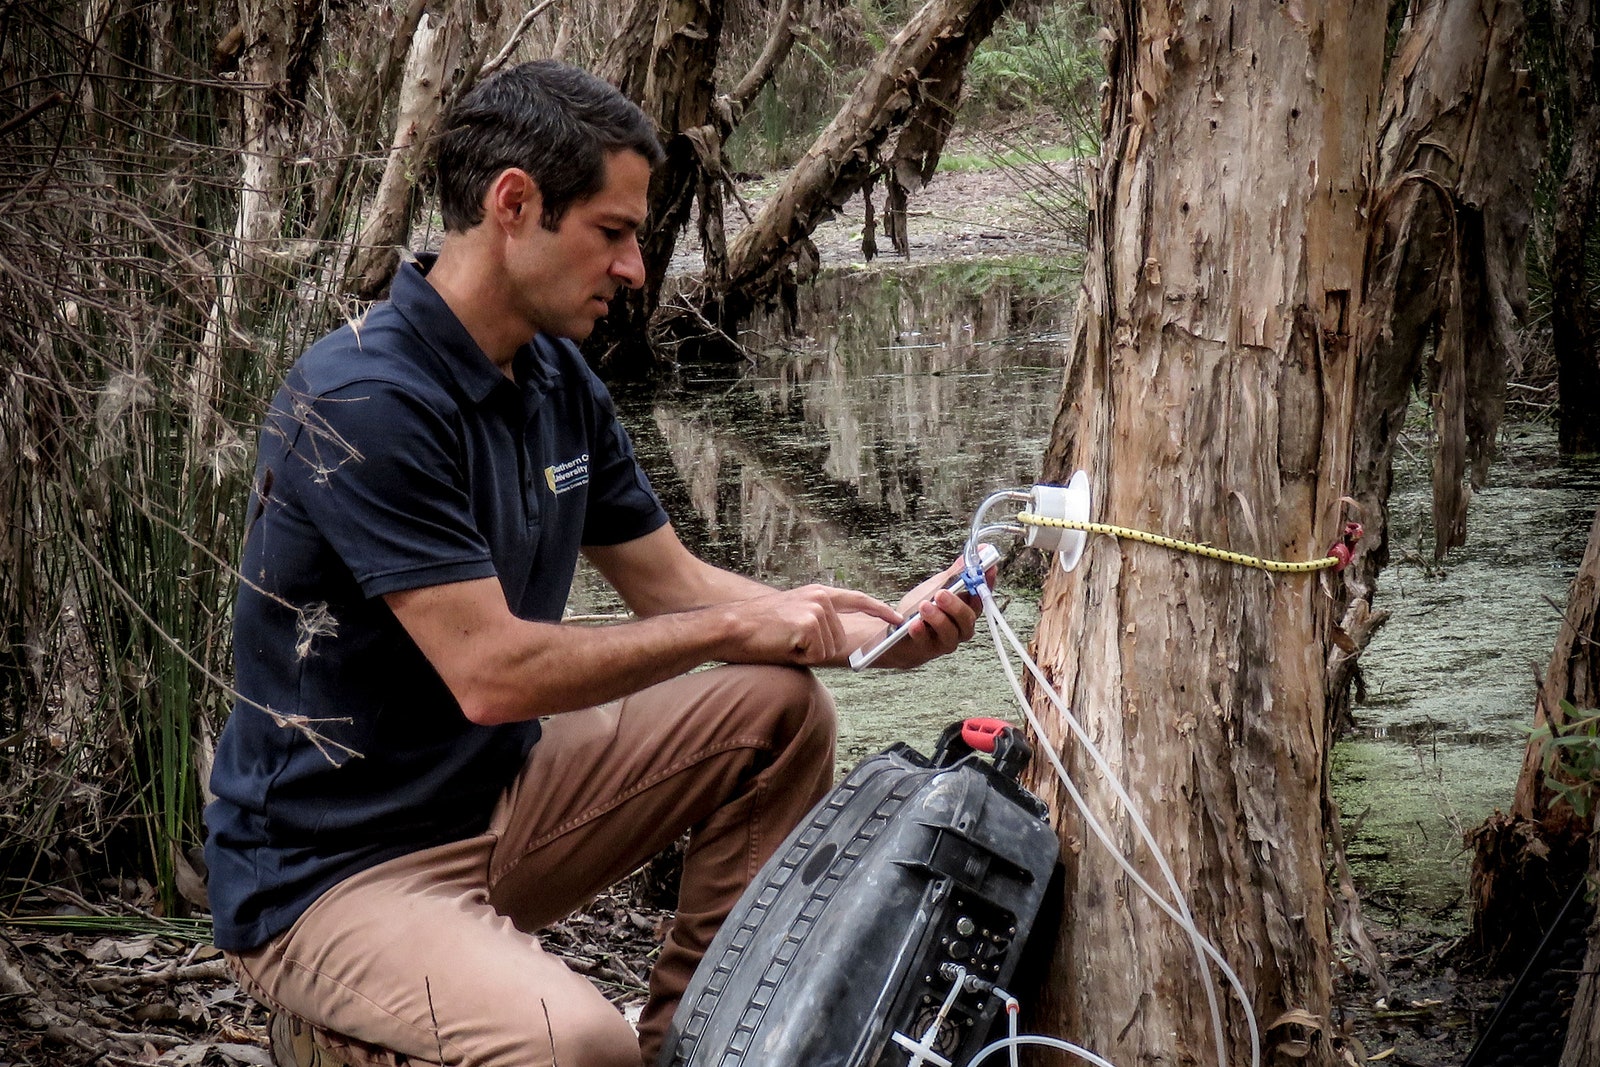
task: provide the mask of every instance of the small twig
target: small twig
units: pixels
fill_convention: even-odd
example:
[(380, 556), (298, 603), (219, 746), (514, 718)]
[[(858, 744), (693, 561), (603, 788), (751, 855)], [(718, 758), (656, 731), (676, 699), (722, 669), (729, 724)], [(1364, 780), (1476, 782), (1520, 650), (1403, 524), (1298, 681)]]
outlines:
[(148, 1032), (108, 1031), (105, 1036), (128, 1042), (136, 1048), (145, 1043), (158, 1047), (173, 1048), (192, 1043), (194, 1037)]
[(558, 0), (544, 0), (524, 14), (500, 51), (482, 67), (478, 74), (480, 79), (489, 77), (508, 61), (521, 37), (537, 17), (555, 4)]
[[(90, 902), (77, 893), (59, 886), (41, 886), (40, 893), (44, 896), (57, 902), (80, 908), (89, 914), (104, 917), (113, 917), (114, 913), (105, 908)], [(134, 908), (142, 917), (151, 917), (146, 913)]]
[(24, 125), (45, 111), (64, 103), (68, 97), (62, 92), (58, 90), (48, 95), (41, 101), (5, 122), (0, 124), (0, 136), (4, 136), (14, 129)]
[(1573, 638), (1578, 642), (1584, 645), (1593, 647), (1598, 644), (1595, 640), (1582, 633), (1578, 632), (1575, 626), (1568, 620), (1566, 607), (1558, 603), (1554, 598), (1547, 594), (1542, 597), (1557, 613), (1560, 618), (1562, 629), (1573, 630)]
[[(431, 982), (425, 974), (425, 991), (428, 1003), (432, 1028), (436, 1043), (440, 1063), (444, 1064), (445, 1058), (441, 1035), (431, 991)], [(553, 0), (547, 0), (547, 2), (553, 2)]]
[(754, 217), (749, 205), (740, 191), (736, 182), (724, 172), (722, 179), (731, 194), (744, 217), (747, 225), (753, 224)]
[(540, 1001), (546, 1023), (548, 1039), (550, 1040), (552, 1067), (559, 1067), (554, 1042), (553, 1028), (547, 1004), (541, 996)]
[(109, 992), (117, 990), (150, 985), (173, 984), (189, 981), (220, 981), (230, 979), (230, 973), (224, 960), (218, 959), (183, 966), (169, 964), (153, 971), (132, 973), (124, 975), (107, 975), (86, 980), (87, 987), (97, 992)]

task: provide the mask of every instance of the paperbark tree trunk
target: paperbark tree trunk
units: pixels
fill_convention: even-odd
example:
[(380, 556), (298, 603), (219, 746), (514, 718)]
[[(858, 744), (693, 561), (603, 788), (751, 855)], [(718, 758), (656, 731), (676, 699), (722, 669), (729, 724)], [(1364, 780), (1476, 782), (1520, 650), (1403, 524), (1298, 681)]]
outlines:
[[(1340, 533), (1355, 418), (1355, 329), (1360, 310), (1370, 176), (1365, 169), (1382, 86), (1384, 4), (1372, 0), (1316, 6), (1108, 4), (1110, 97), (1076, 337), (1045, 475), (1058, 480), (1075, 466), (1091, 471), (1097, 519), (1282, 559), (1317, 558)], [(1129, 787), (1188, 894), (1198, 924), (1240, 974), (1268, 1035), (1269, 1048), (1304, 1053), (1304, 1063), (1329, 1064), (1331, 941), (1324, 894), (1322, 797), (1329, 737), (1325, 657), (1336, 622), (1335, 579), (1277, 577), (1138, 544), (1092, 539), (1079, 572), (1046, 581), (1036, 656)], [(1069, 1036), (1116, 1063), (1214, 1063), (1218, 1056), (1189, 939), (1130, 886), (1074, 814), (1061, 818), (1068, 867), (1062, 929), (1042, 1010), (1044, 1029)], [(1120, 843), (1132, 841), (1127, 821), (1076, 746), (1067, 748), (1067, 764)], [(1227, 1063), (1249, 1063), (1245, 1016), (1225, 1001)], [(1059, 812), (1065, 797), (1051, 778), (1034, 783)], [(1066, 729), (1035, 699), (1058, 748)], [(1136, 868), (1160, 885), (1148, 853), (1134, 849)]]
[(400, 252), (409, 234), (415, 179), (441, 121), (447, 63), (455, 47), (454, 27), (448, 15), (437, 20), (423, 14), (413, 33), (402, 81), (393, 143), (374, 201), (368, 210), (346, 278), (345, 289), (360, 299), (376, 299), (386, 290), (399, 262)]
[[(1528, 225), (1528, 181), (1516, 179), (1537, 144), (1525, 73), (1517, 69), (1521, 9), (1510, 3), (1417, 5), (1408, 16), (1385, 84), (1383, 3), (1354, 0), (1329, 6), (1126, 3), (1105, 3), (1109, 88), (1079, 323), (1044, 474), (1058, 480), (1080, 466), (1092, 472), (1096, 519), (1289, 560), (1322, 556), (1350, 517), (1376, 528), (1345, 577), (1277, 577), (1130, 543), (1092, 542), (1078, 573), (1048, 579), (1036, 643), (1039, 660), (1133, 792), (1189, 895), (1198, 922), (1237, 969), (1265, 1032), (1269, 1062), (1330, 1063), (1331, 905), (1360, 950), (1353, 891), (1329, 895), (1323, 864), (1338, 825), (1326, 788), (1330, 741), (1361, 651), (1382, 619), (1370, 600), (1383, 549), (1391, 456), (1425, 351), (1443, 456), (1435, 487), (1442, 546), (1459, 542), (1468, 468), (1481, 475), (1498, 417), (1503, 353), (1522, 302), (1519, 260)], [(1039, 1022), (1117, 1062), (1205, 1063), (1217, 1056), (1193, 951), (1179, 928), (1136, 893), (1073, 813), (1061, 817), (1068, 869), (1063, 925)], [(1134, 848), (1129, 826), (1075, 744), (1064, 755), (1116, 839)], [(1249, 1062), (1243, 1013), (1227, 1004), (1226, 1062)], [(1060, 812), (1062, 791), (1041, 772), (1033, 782)], [(1037, 698), (1058, 748), (1066, 731)], [(1151, 858), (1135, 848), (1136, 866), (1150, 878)]]
[(1542, 124), (1520, 57), (1525, 23), (1519, 2), (1418, 4), (1405, 18), (1389, 72), (1375, 141), (1376, 175), (1360, 331), (1357, 412), (1350, 490), (1367, 533), (1345, 578), (1348, 599), (1340, 624), (1343, 635), (1329, 655), (1329, 694), (1338, 722), (1347, 721), (1361, 653), (1389, 615), (1376, 605), (1376, 577), (1389, 560), (1388, 514), (1393, 457), (1419, 379), (1425, 379), (1437, 433), (1434, 472), (1435, 551), (1440, 554), (1463, 539), (1470, 488), (1483, 482), (1503, 407), (1505, 362), (1526, 303), (1525, 257)]
[(245, 331), (269, 287), (282, 281), (286, 273), (284, 219), (288, 165), (299, 156), (299, 137), (307, 91), (312, 79), (325, 24), (323, 5), (315, 0), (244, 0), (240, 7), (239, 74), (250, 88), (242, 93), (241, 167), (237, 212), (228, 251), (216, 281), (217, 292), (190, 375), (189, 430), (192, 457), (196, 464), (219, 432), (216, 401), (224, 385), (222, 366), (227, 351), (252, 342)]

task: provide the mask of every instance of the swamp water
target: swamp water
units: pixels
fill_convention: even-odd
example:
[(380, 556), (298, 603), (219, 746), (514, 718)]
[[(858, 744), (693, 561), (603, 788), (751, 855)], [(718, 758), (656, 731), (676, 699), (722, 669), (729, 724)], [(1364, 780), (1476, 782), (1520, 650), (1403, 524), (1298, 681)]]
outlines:
[[(799, 336), (787, 337), (780, 319), (757, 322), (741, 339), (754, 357), (745, 366), (684, 368), (671, 388), (617, 399), (642, 458), (686, 542), (714, 561), (783, 586), (817, 580), (858, 587), (889, 601), (956, 557), (975, 506), (996, 489), (1033, 484), (1049, 436), (1078, 277), (1039, 262), (989, 262), (829, 274), (800, 293)], [(1569, 581), (1581, 555), (1600, 488), (1600, 469), (1558, 467), (1553, 429), (1525, 424), (1506, 429), (1490, 485), (1473, 501), (1467, 546), (1435, 566), (1428, 546), (1426, 457), (1421, 439), (1399, 458), (1394, 496), (1395, 560), (1380, 578), (1379, 605), (1394, 613), (1363, 659), (1368, 702), (1356, 709), (1357, 730), (1335, 749), (1335, 778), (1357, 878), (1375, 908), (1416, 919), (1457, 922), (1466, 866), (1460, 831), (1510, 803), (1532, 701), (1534, 668), (1549, 658)], [(898, 739), (927, 752), (945, 724), (970, 715), (1020, 716), (996, 660), (986, 624), (957, 655), (915, 672), (825, 672), (841, 709), (840, 765), (845, 768)], [(618, 610), (594, 576), (583, 571), (573, 592), (575, 612)], [(1037, 613), (1036, 593), (1001, 591), (1008, 620), (1027, 638)]]

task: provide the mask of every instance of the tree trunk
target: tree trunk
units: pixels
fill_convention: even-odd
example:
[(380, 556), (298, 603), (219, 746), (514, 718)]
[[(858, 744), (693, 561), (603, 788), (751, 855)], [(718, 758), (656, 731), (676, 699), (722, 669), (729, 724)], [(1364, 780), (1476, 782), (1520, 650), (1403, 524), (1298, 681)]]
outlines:
[(1600, 9), (1592, 0), (1570, 0), (1555, 5), (1558, 29), (1566, 59), (1566, 83), (1571, 122), (1571, 154), (1559, 193), (1553, 230), (1550, 275), (1552, 293), (1552, 341), (1558, 365), (1559, 415), (1559, 446), (1564, 455), (1600, 452), (1600, 335), (1591, 303), (1586, 251), (1600, 241), (1596, 219), (1600, 209), (1600, 82)]
[[(1355, 329), (1360, 311), (1370, 178), (1365, 169), (1382, 86), (1384, 3), (1369, 1), (1318, 6), (1108, 4), (1110, 96), (1078, 325), (1045, 476), (1056, 480), (1077, 465), (1090, 469), (1098, 519), (1287, 560), (1320, 557), (1340, 533), (1355, 423)], [(1197, 923), (1238, 971), (1276, 1058), (1301, 1053), (1309, 1064), (1329, 1064), (1331, 944), (1324, 888), (1323, 794), (1330, 741), (1325, 655), (1335, 628), (1338, 579), (1277, 577), (1138, 544), (1092, 539), (1079, 572), (1047, 581), (1036, 642), (1037, 658), (1123, 779), (1188, 893)], [(1231, 997), (1224, 1005), (1227, 1049), (1217, 1050), (1190, 940), (1132, 888), (1075, 816), (1061, 817), (1068, 869), (1063, 924), (1042, 1006), (1042, 1024), (1121, 1064), (1249, 1063), (1245, 1018)], [(1132, 848), (1128, 822), (1075, 745), (1066, 761), (1116, 840)], [(1061, 787), (1039, 774), (1033, 784), (1061, 812)], [(1150, 855), (1135, 848), (1134, 864), (1153, 880)], [(1066, 732), (1045, 707), (1052, 744)]]
[(660, 292), (681, 231), (686, 223), (707, 166), (721, 159), (721, 140), (712, 121), (715, 70), (721, 43), (724, 0), (640, 0), (608, 49), (600, 72), (655, 120), (667, 159), (652, 175), (649, 193), (650, 225), (640, 238), (646, 280), (640, 291), (622, 290), (584, 349), (615, 376), (631, 376), (654, 362), (646, 340), (649, 320), (659, 302)]
[[(1465, 542), (1467, 502), (1485, 479), (1504, 403), (1505, 354), (1515, 348), (1517, 324), (1526, 308), (1525, 248), (1532, 210), (1532, 185), (1539, 163), (1538, 113), (1527, 71), (1516, 66), (1525, 26), (1520, 2), (1416, 4), (1408, 16), (1389, 72), (1378, 137), (1377, 240), (1368, 286), (1362, 348), (1365, 367), (1385, 369), (1387, 385), (1416, 376), (1419, 366), (1427, 381), (1436, 437), (1433, 488), (1435, 555)], [(1375, 493), (1370, 461), (1364, 472), (1362, 505), (1375, 516), (1388, 492)], [(1389, 388), (1374, 391), (1374, 402), (1391, 404), (1405, 396)], [(1362, 435), (1392, 453), (1394, 433)]]
[[(1600, 1067), (1600, 909), (1590, 928), (1590, 940), (1577, 993), (1569, 1018), (1569, 1029), (1560, 1067)], [(1591, 835), (1589, 874), (1591, 884), (1600, 886), (1600, 811), (1597, 812)]]
[[(1589, 863), (1588, 822), (1555, 796), (1546, 782), (1546, 745), (1536, 740), (1528, 745), (1510, 814), (1496, 814), (1468, 836), (1474, 851), (1469, 893), (1473, 909), (1467, 947), (1470, 953), (1501, 969), (1515, 970), (1527, 962)], [(1537, 697), (1533, 725), (1564, 724), (1563, 700), (1581, 709), (1600, 707), (1600, 513), (1597, 509), (1583, 560), (1571, 585), (1563, 623)]]
[(374, 47), (351, 58), (363, 64), (358, 75), (350, 80), (349, 95), (330, 100), (327, 107), (337, 115), (344, 130), (343, 144), (326, 175), (318, 181), (315, 195), (320, 206), (313, 222), (306, 229), (312, 240), (328, 240), (340, 231), (347, 206), (360, 203), (359, 193), (353, 196), (347, 184), (355, 161), (378, 144), (382, 110), (392, 98), (427, 0), (397, 0), (393, 3), (364, 13), (362, 23), (374, 38)]
[(242, 329), (269, 286), (282, 280), (287, 164), (299, 156), (303, 107), (324, 28), (324, 7), (314, 0), (246, 0), (241, 5), (241, 45), (239, 70), (242, 82), (254, 87), (242, 92), (243, 112), (238, 206), (228, 255), (217, 276), (217, 295), (191, 375), (191, 435), (196, 456), (205, 450), (215, 432), (215, 399), (223, 386), (221, 364), (225, 352), (245, 336)]
[(241, 8), (244, 39), (240, 67), (241, 80), (261, 88), (243, 93), (244, 117), (241, 151), (240, 203), (234, 234), (239, 301), (250, 302), (261, 285), (270, 283), (284, 233), (285, 167), (299, 154), (299, 132), (307, 90), (312, 77), (324, 23), (322, 5), (311, 0), (246, 0)]
[(401, 86), (395, 134), (385, 170), (357, 242), (356, 252), (346, 273), (345, 289), (360, 299), (377, 299), (389, 286), (411, 227), (412, 194), (417, 176), (441, 121), (446, 67), (456, 42), (451, 18), (431, 19), (425, 13), (415, 28)]
[[(1520, 56), (1522, 13), (1515, 3), (1414, 5), (1384, 82), (1381, 2), (1252, 10), (1206, 3), (1172, 16), (1163, 5), (1107, 4), (1109, 92), (1079, 324), (1045, 472), (1052, 479), (1086, 466), (1095, 480), (1097, 518), (1288, 560), (1322, 555), (1351, 516), (1373, 531), (1342, 578), (1273, 577), (1139, 546), (1092, 542), (1078, 575), (1049, 580), (1036, 643), (1040, 659), (1153, 820), (1200, 923), (1239, 970), (1274, 1054), (1329, 1063), (1330, 902), (1349, 941), (1376, 973), (1344, 871), (1331, 901), (1323, 880), (1325, 848), (1342, 868), (1336, 809), (1326, 793), (1329, 746), (1362, 650), (1385, 616), (1372, 608), (1372, 585), (1387, 555), (1385, 518), (1393, 452), (1418, 372), (1426, 368), (1440, 443), (1434, 483), (1440, 550), (1463, 538), (1467, 475), (1482, 480), (1503, 400), (1503, 360), (1523, 303), (1522, 248), (1526, 240), (1537, 126)], [(1188, 939), (1127, 886), (1075, 817), (1062, 820), (1070, 864), (1064, 924), (1042, 1026), (1077, 1036), (1118, 1062), (1207, 1062), (1214, 1044)], [(1227, 1061), (1246, 1062), (1242, 1013), (1229, 1005)], [(1059, 809), (1058, 787), (1036, 782)], [(1132, 841), (1118, 812), (1114, 835)]]

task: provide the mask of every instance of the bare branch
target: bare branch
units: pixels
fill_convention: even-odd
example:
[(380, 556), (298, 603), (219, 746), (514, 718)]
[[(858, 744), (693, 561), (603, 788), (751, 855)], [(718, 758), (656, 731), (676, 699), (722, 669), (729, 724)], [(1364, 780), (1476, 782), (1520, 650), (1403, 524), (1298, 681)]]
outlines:
[(757, 95), (770, 79), (787, 56), (796, 38), (796, 29), (804, 12), (805, 0), (784, 0), (774, 20), (772, 33), (755, 63), (731, 93), (725, 98), (731, 125), (737, 125)]
[(496, 72), (509, 60), (521, 38), (537, 17), (556, 4), (557, 0), (542, 0), (542, 2), (526, 12), (512, 31), (504, 45), (496, 55), (485, 63), (479, 73), (479, 78), (485, 78)]

